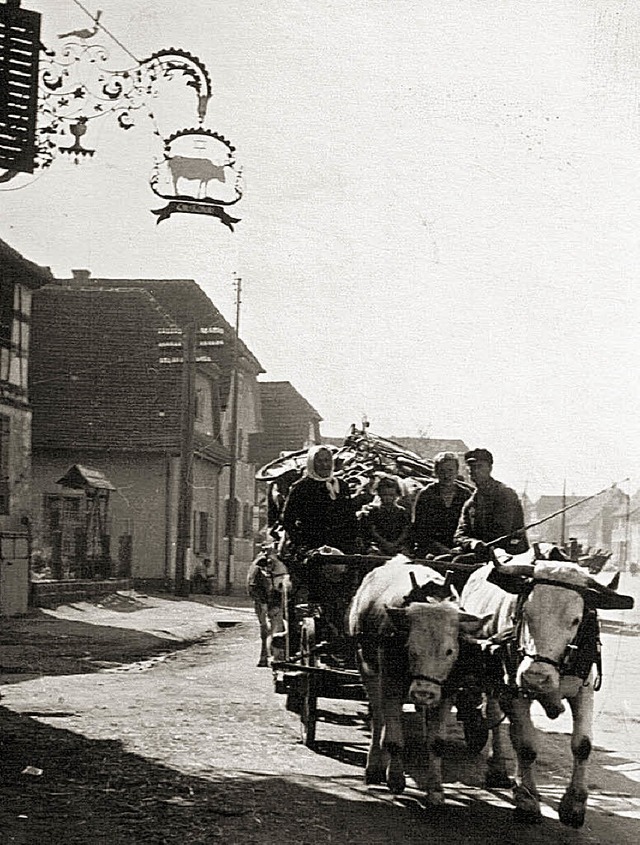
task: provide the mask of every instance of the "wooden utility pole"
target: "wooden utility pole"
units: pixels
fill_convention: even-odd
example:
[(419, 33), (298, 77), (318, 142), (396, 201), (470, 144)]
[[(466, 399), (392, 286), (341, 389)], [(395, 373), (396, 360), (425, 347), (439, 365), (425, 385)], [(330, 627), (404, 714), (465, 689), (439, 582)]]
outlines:
[(630, 518), (631, 513), (630, 510), (630, 503), (631, 497), (629, 493), (626, 500), (625, 517), (624, 546), (624, 555), (620, 567), (621, 571), (626, 572), (628, 568), (629, 558), (629, 540)]
[(559, 545), (563, 550), (565, 545), (566, 523), (566, 477), (563, 482), (562, 505), (561, 518), (560, 541)]
[(190, 324), (185, 330), (183, 336), (182, 403), (180, 460), (177, 525), (175, 581), (175, 595), (188, 596), (190, 589), (190, 583), (187, 577), (187, 558), (191, 543), (192, 504), (193, 498), (193, 457), (195, 402), (196, 338), (195, 324)]
[(241, 279), (237, 276), (235, 280), (236, 290), (236, 308), (235, 331), (233, 339), (231, 369), (231, 381), (230, 385), (231, 401), (230, 450), (231, 455), (229, 477), (229, 498), (227, 512), (227, 529), (228, 545), (226, 577), (226, 593), (230, 594), (233, 590), (235, 571), (235, 561), (234, 557), (235, 535), (237, 526), (236, 489), (236, 475), (238, 455), (237, 429), (238, 425), (238, 356), (241, 294)]

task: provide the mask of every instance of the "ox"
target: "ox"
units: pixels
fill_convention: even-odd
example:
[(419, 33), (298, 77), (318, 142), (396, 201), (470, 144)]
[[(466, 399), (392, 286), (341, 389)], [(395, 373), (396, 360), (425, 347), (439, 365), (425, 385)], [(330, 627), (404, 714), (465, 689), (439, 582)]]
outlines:
[(273, 547), (265, 545), (256, 559), (251, 563), (247, 575), (247, 593), (254, 601), (254, 608), (260, 625), (261, 648), (258, 667), (268, 667), (270, 654), (276, 659), (283, 659), (284, 655), (283, 648), (271, 644), (274, 635), (284, 632), (285, 624), (283, 610), (286, 600), (286, 593), (291, 585), (287, 569), (277, 556)]
[(226, 181), (225, 168), (232, 164), (217, 165), (207, 158), (199, 158), (174, 155), (166, 158), (173, 184), (174, 193), (178, 195), (178, 182), (180, 178), (199, 182), (197, 197), (206, 192), (206, 187), (213, 178), (223, 183)]
[(356, 640), (359, 671), (369, 699), (372, 722), (372, 736), (366, 764), (365, 781), (370, 784), (386, 782), (391, 792), (398, 794), (405, 789), (403, 750), (405, 744), (401, 720), (403, 704), (408, 700), (422, 710), (425, 721), (426, 767), (425, 790), (428, 804), (438, 805), (443, 802), (440, 753), (446, 716), (450, 708), (450, 693), (445, 686), (459, 653), (460, 632), (476, 633), (485, 620), (462, 612), (450, 597), (449, 585), (438, 573), (426, 566), (409, 564), (409, 559), (399, 555), (365, 576), (353, 599), (349, 611), (349, 633)]
[[(533, 561), (529, 552), (508, 562), (488, 564), (470, 575), (461, 595), (461, 605), (467, 611), (479, 615), (490, 614), (490, 620), (482, 631), (491, 643), (487, 677), (487, 717), (492, 727), (492, 749), (487, 776), (487, 787), (505, 787), (513, 785), (507, 774), (505, 755), (506, 748), (500, 725), (504, 714), (509, 718), (509, 735), (518, 760), (514, 792), (516, 820), (534, 823), (541, 821), (540, 802), (535, 780), (536, 734), (530, 715), (531, 701), (537, 699), (550, 719), (556, 718), (564, 711), (563, 698), (569, 701), (573, 719), (572, 739), (573, 770), (570, 782), (559, 805), (558, 813), (561, 823), (577, 828), (583, 826), (587, 796), (586, 768), (591, 749), (594, 688), (599, 688), (600, 662), (598, 625), (595, 607), (630, 607), (634, 602), (596, 581), (577, 565), (567, 561)], [(599, 674), (594, 678), (594, 663)]]

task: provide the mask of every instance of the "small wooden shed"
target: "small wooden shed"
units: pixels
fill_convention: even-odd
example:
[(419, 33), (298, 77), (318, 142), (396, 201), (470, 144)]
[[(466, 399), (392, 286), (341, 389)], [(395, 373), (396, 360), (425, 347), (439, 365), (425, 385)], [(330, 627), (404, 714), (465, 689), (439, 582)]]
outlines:
[(110, 492), (116, 489), (102, 472), (76, 463), (56, 483), (65, 488), (84, 491), (85, 497), (85, 508), (83, 528), (78, 532), (77, 543), (77, 555), (81, 568), (81, 578), (109, 578), (112, 574), (109, 525), (109, 502)]

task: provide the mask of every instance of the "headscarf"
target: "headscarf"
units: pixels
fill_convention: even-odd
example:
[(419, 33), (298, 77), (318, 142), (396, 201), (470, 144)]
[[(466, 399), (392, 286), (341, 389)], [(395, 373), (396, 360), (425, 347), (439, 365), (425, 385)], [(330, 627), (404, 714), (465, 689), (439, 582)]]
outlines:
[[(323, 445), (317, 445), (312, 447), (308, 450), (307, 459), (306, 475), (312, 479), (319, 482), (324, 482), (331, 499), (335, 500), (339, 491), (339, 483), (338, 479), (334, 477), (333, 459), (333, 455), (330, 449)], [(331, 457), (331, 473), (326, 477), (319, 476), (316, 472), (315, 467), (315, 458), (320, 451), (326, 451)]]

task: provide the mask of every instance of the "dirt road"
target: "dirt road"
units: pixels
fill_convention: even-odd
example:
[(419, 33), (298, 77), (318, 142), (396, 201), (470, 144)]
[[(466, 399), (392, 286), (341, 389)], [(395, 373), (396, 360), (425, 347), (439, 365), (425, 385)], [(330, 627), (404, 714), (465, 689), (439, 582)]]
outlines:
[(3, 687), (0, 829), (0, 843), (116, 845), (135, 843), (201, 843), (378, 845), (521, 843), (578, 843), (586, 845), (636, 845), (640, 840), (640, 720), (637, 706), (639, 689), (636, 627), (607, 622), (604, 634), (606, 680), (596, 702), (596, 736), (590, 776), (591, 796), (585, 827), (576, 832), (559, 825), (555, 811), (569, 768), (568, 737), (559, 734), (561, 723), (542, 724), (539, 783), (545, 806), (543, 824), (529, 828), (513, 825), (511, 792), (483, 790), (484, 759), (470, 757), (452, 720), (445, 767), (446, 807), (435, 813), (422, 809), (415, 787), (396, 800), (382, 788), (363, 786), (362, 777), (367, 740), (361, 704), (327, 702), (331, 720), (318, 725), (318, 749), (312, 752), (300, 743), (297, 717), (285, 711), (283, 698), (273, 692), (270, 671), (257, 668), (257, 626), (251, 613), (236, 616), (243, 621), (208, 640), (164, 658), (87, 674), (48, 676)]

